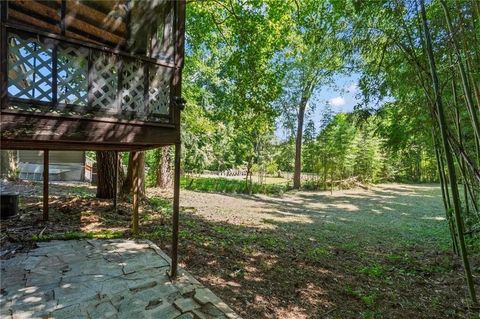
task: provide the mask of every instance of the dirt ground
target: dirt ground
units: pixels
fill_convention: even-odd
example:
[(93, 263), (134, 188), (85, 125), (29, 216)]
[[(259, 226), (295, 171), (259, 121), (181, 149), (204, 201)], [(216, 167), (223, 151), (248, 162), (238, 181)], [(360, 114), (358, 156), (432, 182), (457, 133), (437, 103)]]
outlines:
[[(203, 193), (182, 190), (181, 199), (180, 262), (185, 268), (245, 318), (478, 318), (479, 309), (469, 308), (461, 263), (450, 251), (450, 239), (445, 220), (439, 187), (435, 185), (418, 185), (384, 184), (366, 190), (360, 189), (329, 192), (302, 192), (288, 193), (280, 197)], [(109, 201), (94, 199), (94, 188), (83, 185), (56, 185), (52, 186), (51, 217), (49, 222), (41, 222), (40, 184), (27, 184), (15, 186), (27, 195), (21, 198), (21, 215), (1, 223), (2, 258), (7, 258), (16, 250), (28, 249), (35, 241), (59, 238), (97, 237), (101, 238), (130, 237), (130, 203), (123, 202), (115, 213)], [(171, 225), (170, 194), (150, 188), (141, 213), (140, 237), (151, 239), (168, 252), (171, 238)], [(480, 258), (473, 255), (471, 259), (478, 291), (480, 287)]]

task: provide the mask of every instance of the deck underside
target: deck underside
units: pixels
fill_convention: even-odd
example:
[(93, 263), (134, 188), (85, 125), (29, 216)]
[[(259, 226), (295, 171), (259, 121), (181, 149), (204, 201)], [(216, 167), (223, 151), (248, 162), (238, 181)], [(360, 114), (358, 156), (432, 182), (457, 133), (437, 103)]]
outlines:
[(60, 118), (45, 116), (1, 112), (1, 149), (37, 149), (60, 150), (110, 150), (125, 151), (149, 149), (166, 145), (170, 145), (180, 142), (180, 132), (170, 125), (166, 124), (148, 125), (131, 122), (111, 122), (103, 120), (89, 120), (78, 118)]

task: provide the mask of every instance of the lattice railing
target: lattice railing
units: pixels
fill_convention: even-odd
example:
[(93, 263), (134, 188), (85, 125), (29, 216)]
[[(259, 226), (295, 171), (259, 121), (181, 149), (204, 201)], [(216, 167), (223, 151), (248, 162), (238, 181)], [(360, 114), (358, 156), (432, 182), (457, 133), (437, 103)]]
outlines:
[(67, 104), (74, 104), (84, 106), (88, 105), (88, 59), (89, 51), (85, 48), (72, 46), (58, 45), (58, 79), (58, 101)]
[(96, 109), (104, 110), (108, 113), (118, 113), (117, 106), (118, 76), (119, 63), (117, 57), (111, 54), (100, 52), (95, 52), (92, 57), (92, 65), (90, 73), (90, 79), (91, 85), (90, 89), (91, 101), (92, 106)]
[(41, 113), (63, 113), (67, 116), (73, 114), (90, 118), (98, 116), (120, 120), (124, 119), (157, 122), (170, 122), (170, 91), (173, 68), (141, 59), (135, 59), (131, 57), (61, 40), (17, 31), (8, 33), (8, 88), (7, 107), (11, 109)]
[(121, 99), (122, 111), (131, 112), (135, 112), (142, 120), (146, 115), (146, 108), (144, 80), (144, 69), (139, 61), (126, 61), (122, 66), (122, 82)]
[(171, 70), (164, 68), (153, 66), (151, 66), (149, 70), (149, 82), (150, 84), (148, 94), (149, 109), (151, 114), (154, 116), (159, 115), (167, 115), (169, 112), (170, 96), (169, 87), (169, 83), (165, 80), (170, 78), (172, 74), (165, 74), (165, 72), (171, 73)]
[(53, 46), (33, 38), (10, 37), (8, 40), (9, 49), (8, 70), (9, 77), (8, 88), (9, 94), (15, 97), (43, 101), (47, 102), (52, 100), (52, 80), (51, 76), (53, 68), (52, 63), (52, 58)]

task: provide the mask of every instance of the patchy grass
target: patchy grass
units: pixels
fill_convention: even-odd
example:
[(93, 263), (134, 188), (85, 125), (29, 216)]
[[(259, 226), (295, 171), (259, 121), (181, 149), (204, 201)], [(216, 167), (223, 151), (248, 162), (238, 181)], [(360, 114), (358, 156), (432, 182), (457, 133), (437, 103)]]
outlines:
[[(220, 194), (209, 186), (210, 193), (183, 190), (181, 194), (180, 239), (179, 255), (181, 264), (245, 318), (474, 318), (478, 311), (469, 307), (460, 261), (450, 251), (450, 242), (438, 186), (392, 185), (380, 185), (369, 191), (357, 190), (326, 192), (296, 192), (274, 197), (259, 194), (254, 196), (230, 193)], [(121, 203), (117, 212), (113, 212), (111, 202), (87, 197), (94, 192), (87, 188), (83, 196), (65, 188), (57, 189), (51, 204), (51, 219), (48, 223), (37, 222), (41, 215), (41, 202), (36, 198), (21, 197), (21, 219), (7, 221), (0, 226), (10, 242), (57, 239), (130, 237), (131, 208), (129, 203)], [(140, 233), (138, 237), (151, 239), (169, 253), (171, 242), (171, 195), (151, 188), (140, 213)], [(477, 279), (480, 263), (479, 255), (472, 255), (471, 262)]]
[(378, 264), (374, 264), (374, 265), (361, 268), (360, 271), (360, 273), (366, 274), (368, 276), (373, 277), (380, 278), (385, 276), (385, 271), (383, 266)]
[[(181, 242), (184, 264), (198, 278), (221, 296), (245, 318), (300, 318), (304, 317), (361, 318), (471, 318), (477, 311), (469, 308), (460, 261), (450, 251), (450, 238), (443, 214), (440, 193), (436, 186), (422, 185), (382, 185), (369, 191), (357, 190), (326, 192), (299, 192), (281, 197), (230, 195), (185, 192), (180, 202), (189, 207), (182, 215), (184, 236)], [(475, 254), (470, 260), (478, 267), (480, 259)]]
[(181, 182), (181, 187), (188, 190), (208, 192), (248, 194), (262, 194), (281, 195), (289, 189), (287, 185), (283, 184), (259, 184), (254, 182), (251, 186), (247, 187), (245, 180), (213, 177), (182, 177)]

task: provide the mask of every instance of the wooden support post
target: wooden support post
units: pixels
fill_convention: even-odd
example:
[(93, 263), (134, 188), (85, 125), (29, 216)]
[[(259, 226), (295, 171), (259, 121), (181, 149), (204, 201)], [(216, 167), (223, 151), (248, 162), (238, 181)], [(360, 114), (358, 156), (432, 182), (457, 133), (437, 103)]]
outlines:
[(133, 207), (132, 226), (132, 230), (133, 234), (138, 234), (139, 224), (139, 204), (140, 180), (139, 176), (140, 162), (140, 152), (134, 152), (132, 160), (132, 174), (133, 184), (132, 182), (133, 188)]
[(178, 260), (178, 250), (179, 216), (179, 203), (180, 181), (180, 166), (181, 144), (176, 142), (175, 147), (174, 174), (174, 186), (173, 209), (173, 216), (172, 245), (172, 257), (171, 274), (171, 278), (175, 278), (177, 274)]
[(49, 217), (49, 150), (44, 150), (43, 157), (43, 221), (47, 221)]
[(6, 108), (8, 92), (7, 88), (8, 84), (8, 50), (7, 33), (6, 29), (3, 24), (7, 19), (8, 1), (0, 1), (0, 109)]
[(119, 156), (118, 151), (115, 151), (115, 155), (114, 182), (114, 191), (113, 204), (114, 212), (117, 212), (118, 194), (118, 179), (119, 161)]

